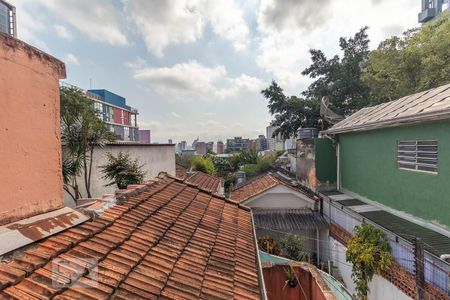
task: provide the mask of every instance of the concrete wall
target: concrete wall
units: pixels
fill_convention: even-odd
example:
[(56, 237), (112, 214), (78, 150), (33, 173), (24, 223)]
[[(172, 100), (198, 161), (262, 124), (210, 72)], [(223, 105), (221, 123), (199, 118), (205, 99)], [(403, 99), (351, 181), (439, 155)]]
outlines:
[[(340, 169), (341, 184), (343, 188), (398, 210), (404, 211), (427, 220), (433, 220), (450, 227), (450, 220), (449, 216), (450, 206), (449, 196), (450, 188), (448, 181), (450, 177), (450, 121), (419, 124), (420, 125), (381, 129), (364, 132), (343, 134), (339, 136), (341, 165)], [(397, 140), (438, 140), (438, 173), (434, 174), (401, 169), (397, 167)]]
[[(352, 264), (346, 261), (346, 257), (345, 253), (347, 248), (337, 241), (330, 237), (330, 249), (334, 264), (338, 267), (338, 271), (342, 280), (347, 289), (352, 293), (356, 293), (356, 287), (351, 277), (352, 269)], [(411, 298), (409, 297), (398, 288), (390, 282), (382, 277), (377, 275), (375, 275), (369, 285), (370, 293), (369, 291), (368, 298), (370, 300), (377, 300), (381, 299), (386, 300), (406, 300)]]
[(64, 64), (47, 54), (20, 41), (0, 33), (0, 100), (1, 104), (0, 117), (0, 156), (2, 160), (0, 170), (0, 178), (2, 194), (0, 198), (0, 225), (63, 207), (63, 196), (61, 166), (60, 131), (60, 118), (59, 79), (65, 78), (65, 68)]
[[(100, 166), (107, 164), (107, 152), (111, 153), (116, 156), (121, 151), (124, 153), (129, 153), (132, 159), (138, 159), (140, 164), (145, 164), (143, 170), (147, 172), (145, 176), (145, 180), (153, 178), (157, 176), (159, 172), (164, 171), (171, 175), (175, 175), (175, 145), (157, 144), (120, 144), (122, 145), (115, 144), (113, 145), (108, 145), (103, 148), (96, 148), (93, 157), (95, 163), (92, 171), (91, 188), (91, 193), (93, 197), (101, 197), (105, 194), (109, 194), (114, 193), (117, 189), (117, 185), (105, 187), (108, 181), (102, 179), (103, 175)], [(66, 192), (64, 198), (67, 206), (74, 206), (75, 204), (70, 196)], [(84, 180), (80, 176), (79, 181), (80, 189), (83, 196), (86, 196), (86, 191), (84, 187)]]
[(245, 205), (250, 207), (269, 208), (314, 208), (314, 204), (315, 202), (303, 194), (293, 191), (293, 190), (281, 185), (279, 185), (251, 199), (244, 202)]

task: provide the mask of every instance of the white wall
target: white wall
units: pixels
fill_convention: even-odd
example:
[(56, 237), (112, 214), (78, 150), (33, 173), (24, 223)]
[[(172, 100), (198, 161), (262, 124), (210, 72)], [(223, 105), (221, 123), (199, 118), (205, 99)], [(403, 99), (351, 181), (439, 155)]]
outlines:
[(305, 195), (282, 185), (279, 185), (271, 189), (244, 202), (244, 205), (251, 207), (266, 208), (314, 208), (314, 200), (310, 199)]
[[(138, 159), (139, 163), (144, 165), (143, 169), (146, 173), (145, 180), (148, 180), (157, 176), (159, 172), (164, 171), (171, 175), (175, 175), (175, 147), (172, 145), (162, 145), (154, 144), (107, 145), (103, 148), (96, 148), (93, 157), (94, 164), (92, 172), (91, 185), (91, 191), (92, 197), (101, 197), (105, 194), (112, 194), (117, 190), (117, 186), (104, 187), (108, 182), (102, 179), (103, 175), (99, 166), (105, 165), (107, 162), (107, 153), (109, 152), (116, 156), (120, 151), (130, 154), (131, 159)], [(64, 198), (66, 205), (73, 207), (75, 204), (71, 197), (66, 192)], [(84, 186), (84, 178), (79, 178), (78, 181), (82, 195), (86, 198), (86, 194)]]
[[(368, 300), (377, 300), (381, 299), (386, 300), (408, 300), (412, 298), (410, 298), (394, 285), (382, 277), (377, 275), (375, 275), (369, 285), (370, 290), (368, 296)], [(351, 293), (355, 293), (356, 289), (354, 288), (356, 287), (351, 277), (352, 269), (352, 264), (346, 261), (346, 247), (341, 244), (337, 241), (330, 237), (329, 239), (330, 243), (330, 247), (331, 255), (333, 258), (334, 264), (338, 266), (339, 272), (343, 280), (346, 287)]]

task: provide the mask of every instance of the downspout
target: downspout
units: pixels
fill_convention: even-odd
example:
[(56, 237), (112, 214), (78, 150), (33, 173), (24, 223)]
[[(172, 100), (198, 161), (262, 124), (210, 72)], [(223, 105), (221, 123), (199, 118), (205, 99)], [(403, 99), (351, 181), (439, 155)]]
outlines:
[(257, 264), (259, 276), (258, 277), (259, 282), (260, 286), (261, 299), (263, 300), (267, 300), (267, 294), (263, 276), (262, 266), (261, 263), (261, 259), (259, 253), (258, 243), (256, 235), (256, 229), (253, 216), (253, 212), (250, 210), (252, 222), (254, 238), (255, 245), (257, 258)]

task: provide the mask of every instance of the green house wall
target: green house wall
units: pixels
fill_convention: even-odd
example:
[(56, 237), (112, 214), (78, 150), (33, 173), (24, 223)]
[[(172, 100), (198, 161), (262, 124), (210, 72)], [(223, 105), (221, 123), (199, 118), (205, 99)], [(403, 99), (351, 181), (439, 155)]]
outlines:
[[(437, 122), (417, 125), (383, 129), (354, 133), (339, 134), (340, 152), (340, 171), (341, 187), (398, 210), (407, 212), (416, 216), (432, 221), (436, 221), (450, 227), (450, 122)], [(397, 145), (397, 140), (432, 140), (438, 140), (438, 174), (429, 173), (398, 169), (396, 161)]]

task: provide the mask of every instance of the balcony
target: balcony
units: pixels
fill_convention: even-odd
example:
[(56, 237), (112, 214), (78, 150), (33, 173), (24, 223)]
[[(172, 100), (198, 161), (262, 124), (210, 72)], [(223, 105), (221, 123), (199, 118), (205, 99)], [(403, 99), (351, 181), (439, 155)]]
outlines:
[(424, 23), (432, 19), (436, 16), (436, 9), (434, 8), (426, 8), (426, 9), (419, 13), (418, 18), (418, 22), (420, 23)]

